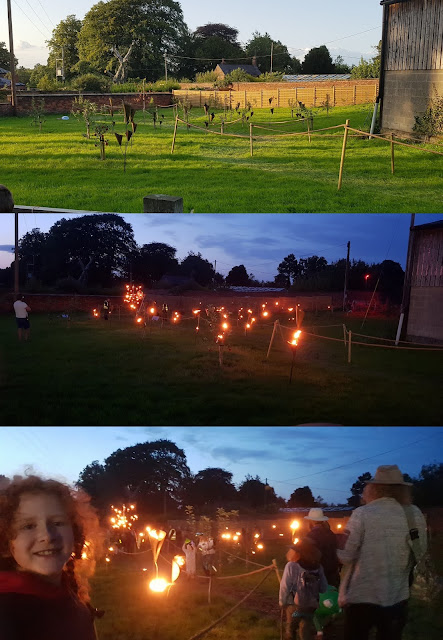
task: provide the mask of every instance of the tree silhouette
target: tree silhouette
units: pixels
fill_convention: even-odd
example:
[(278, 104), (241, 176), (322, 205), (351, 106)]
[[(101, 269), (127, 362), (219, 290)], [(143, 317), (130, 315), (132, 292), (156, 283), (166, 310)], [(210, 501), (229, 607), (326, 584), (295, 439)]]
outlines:
[(306, 507), (312, 508), (311, 507), (315, 506), (315, 499), (309, 486), (305, 486), (296, 489), (291, 495), (288, 501), (288, 507), (297, 507), (301, 508)]
[(361, 498), (364, 488), (366, 484), (372, 477), (369, 472), (365, 472), (365, 473), (359, 476), (356, 482), (352, 485), (351, 490), (352, 496), (348, 498), (347, 502), (349, 506), (356, 508), (361, 505)]

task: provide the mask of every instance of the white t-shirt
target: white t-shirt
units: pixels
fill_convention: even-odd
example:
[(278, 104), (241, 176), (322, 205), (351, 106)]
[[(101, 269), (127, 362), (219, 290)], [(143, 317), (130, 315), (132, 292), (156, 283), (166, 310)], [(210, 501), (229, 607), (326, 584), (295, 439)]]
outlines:
[(28, 306), (24, 301), (18, 300), (16, 301), (15, 301), (13, 306), (14, 306), (15, 313), (17, 318), (27, 318), (28, 316), (27, 308)]

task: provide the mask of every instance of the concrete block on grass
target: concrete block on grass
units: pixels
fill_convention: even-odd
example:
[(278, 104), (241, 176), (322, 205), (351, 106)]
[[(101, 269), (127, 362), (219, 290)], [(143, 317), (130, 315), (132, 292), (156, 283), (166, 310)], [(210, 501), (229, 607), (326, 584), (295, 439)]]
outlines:
[(143, 198), (143, 209), (144, 213), (183, 213), (183, 198), (161, 194), (151, 194)]

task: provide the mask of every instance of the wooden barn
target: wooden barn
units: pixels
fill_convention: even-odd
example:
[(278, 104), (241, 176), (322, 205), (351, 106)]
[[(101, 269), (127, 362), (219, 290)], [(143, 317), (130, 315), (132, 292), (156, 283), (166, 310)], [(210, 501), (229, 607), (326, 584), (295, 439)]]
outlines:
[(383, 0), (379, 3), (383, 6), (383, 22), (380, 83), (381, 117), (381, 130), (412, 134), (415, 118), (426, 111), (431, 98), (435, 97), (435, 91), (441, 96), (443, 92), (443, 0)]
[(443, 343), (443, 219), (436, 222), (411, 227), (410, 245), (407, 270), (409, 274), (407, 280), (409, 303), (407, 316), (406, 335), (408, 340), (423, 342), (431, 342)]

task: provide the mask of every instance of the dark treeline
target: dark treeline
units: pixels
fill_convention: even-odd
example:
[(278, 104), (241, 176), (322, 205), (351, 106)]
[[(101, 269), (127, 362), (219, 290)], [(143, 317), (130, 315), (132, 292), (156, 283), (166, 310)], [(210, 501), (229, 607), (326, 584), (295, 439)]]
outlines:
[[(91, 496), (93, 503), (104, 516), (112, 504), (136, 502), (138, 512), (148, 516), (161, 515), (171, 517), (184, 514), (186, 505), (193, 505), (196, 515), (213, 516), (219, 508), (239, 510), (241, 514), (255, 513), (272, 514), (285, 507), (359, 506), (364, 485), (372, 477), (369, 472), (360, 475), (350, 489), (350, 495), (347, 501), (338, 504), (328, 505), (321, 496), (314, 496), (309, 486), (295, 487), (287, 501), (278, 495), (272, 485), (257, 476), (247, 475), (237, 487), (232, 481), (233, 473), (220, 467), (205, 468), (192, 475), (188, 465), (185, 452), (170, 440), (162, 439), (156, 441), (139, 443), (113, 452), (101, 463), (96, 460), (87, 465), (81, 472), (77, 484)], [(404, 479), (414, 484), (415, 503), (422, 507), (443, 505), (443, 463), (423, 466), (417, 478), (412, 478), (406, 474)]]
[[(130, 280), (147, 288), (174, 288), (178, 294), (184, 289), (219, 288), (234, 286), (268, 286), (281, 287), (291, 291), (338, 291), (343, 289), (346, 261), (342, 259), (329, 264), (325, 258), (317, 255), (298, 259), (291, 253), (278, 264), (277, 273), (272, 281), (259, 281), (241, 264), (233, 266), (226, 277), (216, 272), (212, 263), (198, 252), (191, 251), (181, 261), (176, 257), (177, 249), (165, 243), (152, 242), (138, 246), (135, 240), (132, 226), (117, 214), (94, 214), (56, 221), (46, 234), (36, 228), (25, 234), (19, 242), (19, 264), (20, 286), (22, 290), (37, 292), (52, 291), (86, 293), (115, 290), (118, 295), (124, 283)], [(404, 272), (399, 263), (388, 260), (378, 264), (369, 264), (361, 260), (351, 260), (349, 269), (348, 288), (373, 290), (375, 286), (395, 304), (401, 300)], [(0, 286), (12, 288), (14, 264), (0, 271)]]

